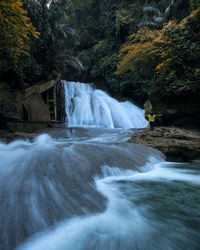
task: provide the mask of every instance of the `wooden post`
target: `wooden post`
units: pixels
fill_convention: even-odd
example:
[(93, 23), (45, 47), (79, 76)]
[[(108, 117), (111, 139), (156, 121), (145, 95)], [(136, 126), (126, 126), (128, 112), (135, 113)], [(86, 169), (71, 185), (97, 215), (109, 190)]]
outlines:
[(56, 90), (56, 86), (54, 86), (54, 119), (57, 120), (57, 101), (56, 103), (57, 99), (56, 101), (57, 96), (56, 93), (57, 95)]
[(47, 90), (46, 101), (49, 109), (49, 90)]

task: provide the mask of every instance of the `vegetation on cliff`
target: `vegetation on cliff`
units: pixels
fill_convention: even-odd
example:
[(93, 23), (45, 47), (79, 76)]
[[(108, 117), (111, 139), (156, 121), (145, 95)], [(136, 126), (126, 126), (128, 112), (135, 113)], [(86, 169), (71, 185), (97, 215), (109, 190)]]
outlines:
[[(1, 13), (0, 26), (5, 32), (1, 34), (0, 47), (0, 80), (6, 82), (12, 87), (22, 88), (43, 79), (48, 78), (53, 69), (60, 71), (63, 78), (70, 80), (78, 80), (97, 83), (98, 87), (105, 88), (113, 94), (131, 99), (142, 105), (150, 98), (154, 106), (161, 101), (170, 103), (177, 99), (179, 103), (186, 99), (196, 100), (200, 91), (199, 83), (200, 79), (200, 35), (200, 28), (199, 24), (200, 14), (199, 8), (200, 4), (199, 0), (164, 0), (160, 1), (152, 0), (138, 0), (134, 1), (128, 0), (75, 0), (71, 1), (61, 0), (37, 0), (26, 0), (10, 1), (1, 0)], [(17, 16), (21, 19), (15, 31), (13, 21)], [(13, 57), (18, 59), (12, 67)], [(30, 37), (39, 35), (38, 39)], [(13, 8), (20, 13), (12, 12)], [(28, 48), (32, 48), (28, 54)]]

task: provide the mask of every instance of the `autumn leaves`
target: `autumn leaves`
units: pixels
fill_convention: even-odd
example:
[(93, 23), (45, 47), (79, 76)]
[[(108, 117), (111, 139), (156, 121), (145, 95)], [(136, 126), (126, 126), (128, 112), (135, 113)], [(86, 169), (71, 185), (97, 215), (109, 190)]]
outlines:
[(29, 17), (27, 17), (27, 11), (23, 9), (21, 0), (0, 0), (0, 31), (1, 29), (0, 38), (0, 50), (1, 54), (4, 53), (9, 57), (13, 64), (16, 64), (20, 55), (28, 54), (30, 48), (28, 42), (31, 37), (38, 38), (39, 34), (36, 29), (32, 24)]

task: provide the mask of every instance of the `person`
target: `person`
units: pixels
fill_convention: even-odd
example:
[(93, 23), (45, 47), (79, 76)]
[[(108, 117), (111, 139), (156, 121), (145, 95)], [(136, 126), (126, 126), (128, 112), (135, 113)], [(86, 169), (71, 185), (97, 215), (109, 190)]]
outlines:
[(148, 118), (150, 129), (150, 131), (153, 131), (154, 129), (156, 115), (151, 112), (150, 115), (147, 116)]

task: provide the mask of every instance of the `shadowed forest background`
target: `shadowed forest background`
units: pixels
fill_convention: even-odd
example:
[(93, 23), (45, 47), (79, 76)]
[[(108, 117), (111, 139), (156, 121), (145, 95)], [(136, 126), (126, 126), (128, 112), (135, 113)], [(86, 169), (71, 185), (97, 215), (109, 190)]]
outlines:
[(122, 99), (127, 98), (143, 106), (146, 100), (151, 100), (156, 111), (156, 105), (161, 107), (175, 102), (179, 105), (186, 105), (186, 99), (189, 109), (199, 110), (198, 100), (200, 91), (200, 21), (199, 0), (164, 0), (160, 1), (142, 0), (131, 1), (127, 0), (58, 0), (54, 1), (44, 0), (0, 0), (0, 24), (1, 28), (0, 41), (0, 81), (5, 82), (12, 88), (22, 89), (35, 83), (49, 78), (54, 70), (60, 72), (63, 79), (87, 82), (94, 82), (98, 88), (106, 90), (114, 96)]

